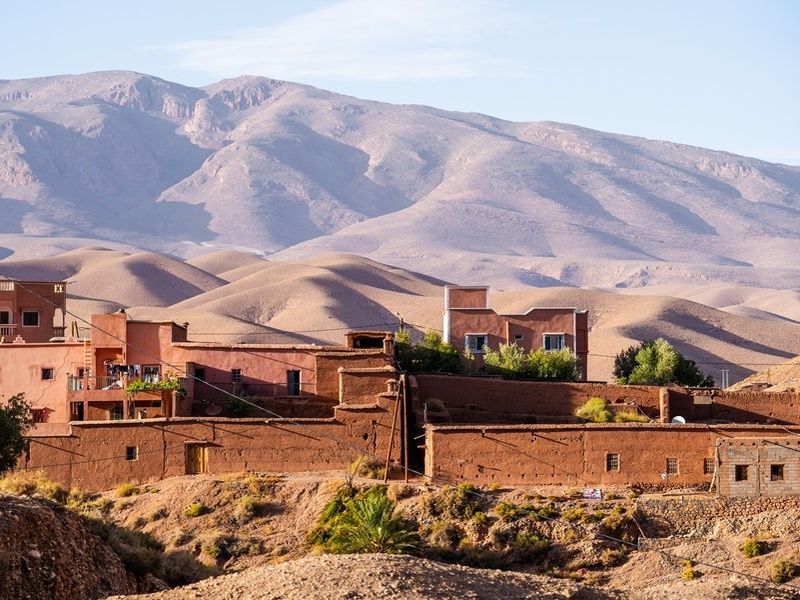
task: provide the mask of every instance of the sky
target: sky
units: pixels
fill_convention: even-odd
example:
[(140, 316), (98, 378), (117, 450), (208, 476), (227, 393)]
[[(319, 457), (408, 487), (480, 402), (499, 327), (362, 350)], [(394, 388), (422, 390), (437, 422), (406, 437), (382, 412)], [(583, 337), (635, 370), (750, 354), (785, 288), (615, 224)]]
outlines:
[(527, 0), (315, 0), (270, 1), (144, 0), (126, 3), (90, 0), (73, 2), (0, 0), (4, 35), (0, 36), (0, 79), (10, 79), (114, 69), (134, 70), (195, 87), (244, 73), (300, 82), (367, 99), (430, 105), (446, 109), (481, 113), (516, 121), (558, 120), (595, 129), (691, 144), (800, 166), (800, 0), (547, 1)]

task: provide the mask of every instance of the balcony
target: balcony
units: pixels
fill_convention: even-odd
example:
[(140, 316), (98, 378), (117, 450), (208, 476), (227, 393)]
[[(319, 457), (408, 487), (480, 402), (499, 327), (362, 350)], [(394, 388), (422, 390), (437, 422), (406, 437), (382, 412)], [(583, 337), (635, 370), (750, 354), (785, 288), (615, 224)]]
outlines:
[(15, 324), (4, 324), (0, 326), (0, 338), (5, 338), (4, 342), (5, 341), (12, 341), (16, 337), (17, 325)]
[(67, 381), (67, 393), (68, 401), (72, 402), (85, 401), (119, 401), (126, 399), (125, 388), (125, 380), (106, 376), (98, 377), (78, 377), (70, 375)]

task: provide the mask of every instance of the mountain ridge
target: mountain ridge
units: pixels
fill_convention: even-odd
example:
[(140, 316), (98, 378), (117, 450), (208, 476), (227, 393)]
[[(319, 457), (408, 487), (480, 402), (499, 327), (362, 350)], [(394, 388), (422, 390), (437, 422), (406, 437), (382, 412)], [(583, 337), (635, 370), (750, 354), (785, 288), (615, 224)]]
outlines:
[(552, 122), (511, 122), (486, 115), (364, 100), (301, 84), (246, 75), (194, 88), (132, 71), (108, 71), (0, 82), (0, 198), (8, 217), (0, 225), (0, 246), (31, 256), (31, 236), (81, 240), (61, 243), (58, 249), (108, 242), (187, 257), (219, 249), (249, 250), (295, 261), (326, 252), (350, 252), (461, 283), (622, 287), (705, 281), (785, 289), (800, 287), (800, 270), (791, 266), (791, 257), (800, 252), (800, 169), (724, 152)]

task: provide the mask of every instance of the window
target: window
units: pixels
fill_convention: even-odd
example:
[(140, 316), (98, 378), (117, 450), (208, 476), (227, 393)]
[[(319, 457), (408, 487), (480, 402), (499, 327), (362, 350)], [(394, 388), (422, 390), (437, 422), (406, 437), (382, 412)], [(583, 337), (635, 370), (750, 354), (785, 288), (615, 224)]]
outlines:
[(233, 369), (231, 370), (231, 374), (232, 382), (235, 383), (240, 383), (242, 382), (242, 378), (241, 369)]
[(194, 371), (194, 375), (195, 379), (204, 382), (205, 380), (205, 369), (201, 367), (202, 368), (195, 367)]
[(298, 370), (287, 370), (287, 395), (297, 396), (300, 395), (301, 386), (300, 377), (301, 372)]
[(465, 334), (465, 348), (475, 353), (481, 353), (488, 342), (488, 334)]
[(133, 461), (138, 459), (138, 446), (126, 446), (126, 460)]
[(543, 347), (545, 351), (556, 351), (564, 349), (564, 334), (545, 334), (543, 337)]
[(678, 468), (679, 464), (677, 458), (666, 458), (666, 474), (671, 475), (678, 474)]
[(703, 473), (707, 475), (714, 473), (715, 469), (715, 462), (713, 458), (705, 458), (703, 462)]
[(22, 316), (22, 325), (26, 327), (39, 327), (39, 311), (23, 311)]
[(523, 335), (519, 334), (514, 335), (514, 339), (515, 343), (522, 343), (523, 339)]
[(54, 284), (54, 293), (63, 293), (64, 291), (64, 284), (60, 283), (56, 283), (58, 284)]
[(606, 471), (619, 471), (619, 454), (615, 453), (607, 453), (606, 456)]
[(735, 481), (739, 482), (748, 480), (748, 465), (735, 465)]
[(0, 325), (6, 325), (10, 324), (10, 312), (8, 311), (0, 311)]
[(41, 371), (41, 379), (44, 380), (54, 380), (54, 369), (52, 368), (42, 368)]
[(771, 481), (784, 481), (784, 464), (772, 464), (770, 467), (770, 477)]
[(34, 423), (45, 423), (45, 409), (31, 409), (32, 419)]
[(110, 420), (123, 420), (123, 409), (121, 405), (114, 405), (110, 410)]
[(143, 381), (150, 383), (158, 383), (160, 376), (160, 365), (144, 365), (142, 371), (143, 375), (142, 377)]

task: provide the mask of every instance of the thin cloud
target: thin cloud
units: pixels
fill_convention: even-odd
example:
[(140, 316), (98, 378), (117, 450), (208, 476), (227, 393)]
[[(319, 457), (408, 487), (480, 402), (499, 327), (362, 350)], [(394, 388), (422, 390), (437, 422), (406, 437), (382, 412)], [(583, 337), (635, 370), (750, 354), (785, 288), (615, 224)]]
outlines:
[(468, 78), (482, 76), (515, 76), (522, 69), (507, 57), (489, 55), (481, 49), (482, 41), (497, 35), (507, 35), (522, 24), (518, 16), (503, 11), (503, 4), (478, 0), (442, 0), (435, 2), (422, 0), (388, 1), (366, 0), (342, 0), (326, 7), (298, 15), (273, 26), (252, 28), (229, 33), (218, 38), (187, 41), (170, 45), (165, 49), (176, 54), (176, 67), (218, 77), (224, 77), (246, 73), (285, 79), (328, 79), (358, 81), (378, 81)]

